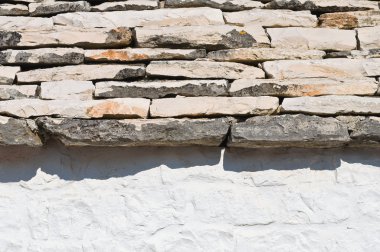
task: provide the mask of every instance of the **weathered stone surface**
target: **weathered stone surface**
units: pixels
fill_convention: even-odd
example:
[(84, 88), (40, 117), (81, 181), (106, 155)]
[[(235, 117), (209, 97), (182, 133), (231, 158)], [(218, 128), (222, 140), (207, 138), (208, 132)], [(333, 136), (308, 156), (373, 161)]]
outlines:
[(136, 28), (136, 38), (138, 47), (152, 47), (191, 48), (204, 48), (209, 50), (213, 50), (235, 48), (246, 48), (254, 46), (269, 46), (270, 43), (264, 29), (260, 26), (252, 26), (242, 27), (226, 25), (216, 25), (212, 26), (193, 26), (161, 27), (150, 27)]
[(120, 27), (115, 29), (102, 28), (96, 29), (76, 29), (58, 26), (51, 30), (37, 31), (12, 31), (12, 29), (7, 31), (0, 31), (0, 49), (6, 48), (29, 47), (68, 46), (79, 46), (85, 48), (111, 48), (127, 46), (132, 42), (132, 34), (130, 29), (124, 27)]
[(13, 83), (16, 76), (16, 73), (20, 71), (21, 70), (20, 67), (16, 67), (0, 66), (0, 85), (8, 85)]
[(343, 30), (324, 28), (271, 28), (266, 30), (271, 38), (271, 46), (278, 48), (311, 49), (344, 51), (349, 50), (356, 49), (356, 35), (355, 31), (349, 30)]
[(351, 140), (350, 145), (376, 145), (380, 144), (380, 117), (365, 117), (355, 116), (357, 117), (351, 116), (340, 116), (336, 118), (347, 124), (350, 134)]
[(223, 13), (224, 18), (228, 24), (241, 25), (251, 24), (260, 25), (264, 27), (293, 27), (291, 26), (300, 27), (315, 27), (317, 24), (317, 17), (309, 12), (311, 11), (299, 11), (297, 12), (289, 10), (280, 10), (254, 9), (250, 10), (237, 12), (227, 12)]
[(304, 60), (317, 59), (321, 59), (327, 54), (323, 51), (314, 50), (294, 49), (270, 48), (241, 48), (237, 49), (233, 49), (214, 51), (208, 53), (207, 58), (218, 61), (243, 62), (247, 63), (267, 61), (274, 60), (285, 60), (300, 59)]
[(20, 99), (16, 100), (0, 101), (0, 114), (25, 118), (41, 116), (53, 116), (73, 118), (85, 118), (83, 119), (92, 118), (146, 118), (148, 115), (150, 100), (141, 98), (120, 98), (118, 99), (96, 100), (79, 101), (75, 100), (70, 101), (64, 100), (51, 100), (29, 99)]
[(191, 8), (169, 9), (163, 9), (140, 11), (129, 11), (107, 12), (84, 12), (60, 14), (54, 17), (53, 16), (54, 24), (58, 25), (73, 26), (83, 28), (105, 27), (109, 28), (124, 27), (151, 26), (169, 26), (202, 25), (200, 26), (209, 25), (213, 25), (224, 24), (223, 16), (221, 10), (205, 7), (203, 8)]
[(67, 146), (110, 146), (114, 147), (119, 146), (189, 146), (193, 145), (214, 146), (218, 146), (222, 143), (226, 136), (229, 128), (229, 124), (228, 120), (223, 118), (215, 119), (151, 119), (147, 120), (141, 119), (111, 120), (92, 120), (40, 118), (37, 122), (51, 137), (59, 140)]
[[(8, 31), (12, 32), (19, 31), (39, 31), (53, 29), (53, 20), (49, 18), (31, 17), (16, 17), (4, 16), (0, 16), (0, 31)], [(0, 38), (2, 41), (2, 38), (0, 34)]]
[(0, 64), (7, 65), (7, 64), (16, 65), (22, 64), (55, 65), (78, 64), (83, 63), (84, 59), (84, 50), (79, 48), (43, 48), (41, 49), (17, 50), (8, 50), (0, 51)]
[(375, 26), (377, 27), (371, 27), (361, 28), (357, 29), (359, 42), (360, 46), (360, 49), (364, 50), (373, 49), (380, 49), (380, 26)]
[(347, 0), (343, 1), (337, 0), (273, 0), (266, 4), (264, 8), (275, 9), (280, 9), (303, 10), (310, 10), (316, 12), (323, 12), (321, 13), (330, 12), (342, 12), (351, 11), (374, 10), (378, 10), (378, 4), (376, 1), (356, 0)]
[(124, 49), (98, 50), (85, 50), (85, 60), (88, 62), (132, 62), (139, 61), (162, 60), (188, 60), (200, 58), (204, 58), (206, 55), (206, 51), (203, 49), (181, 49), (141, 48), (128, 48)]
[[(187, 96), (227, 96), (227, 91), (228, 81), (224, 80), (163, 80), (161, 81), (128, 82), (117, 82), (113, 81), (96, 83), (95, 97), (110, 98), (134, 97), (157, 98), (176, 95)], [(377, 84), (376, 89), (377, 91)]]
[(340, 96), (330, 95), (331, 96), (309, 97), (285, 98), (281, 106), (281, 111), (287, 113), (301, 113), (321, 115), (333, 115), (356, 114), (364, 114), (373, 115), (380, 114), (380, 99), (376, 97), (341, 96)]
[(197, 79), (218, 78), (232, 79), (249, 78), (264, 78), (265, 76), (264, 72), (260, 69), (255, 67), (237, 63), (227, 62), (199, 61), (154, 61), (147, 66), (146, 71), (149, 76), (157, 76), (180, 77), (193, 78)]
[(354, 79), (340, 79), (318, 78), (307, 78), (305, 79), (287, 79), (283, 80), (273, 79), (243, 79), (235, 80), (231, 85), (228, 93), (232, 96), (261, 96), (265, 95), (286, 97), (305, 96), (336, 95), (369, 95), (373, 96), (376, 92), (379, 84), (372, 78)]
[(2, 85), (4, 86), (0, 86), (0, 100), (8, 100), (26, 98), (32, 98), (36, 97), (38, 85), (20, 85), (22, 86), (16, 85)]
[(0, 116), (0, 145), (5, 146), (22, 146), (37, 147), (42, 146), (41, 140), (36, 131), (35, 125), (33, 121), (29, 120), (16, 119), (7, 117)]
[(49, 81), (72, 80), (84, 81), (87, 80), (103, 80), (110, 79), (121, 80), (129, 78), (140, 77), (145, 75), (145, 69), (144, 65), (122, 65), (108, 64), (106, 65), (83, 65), (69, 66), (49, 68), (32, 70), (18, 73), (17, 76), (19, 83), (26, 83), (45, 82)]
[(263, 7), (264, 6), (261, 2), (257, 1), (247, 0), (166, 0), (165, 3), (165, 7), (172, 7), (176, 8), (187, 7), (201, 7), (205, 6), (220, 9), (224, 11), (236, 11), (250, 9)]
[(281, 115), (277, 116), (261, 116), (250, 118), (246, 121), (241, 123), (232, 124), (231, 134), (228, 143), (228, 147), (262, 148), (268, 147), (272, 148), (281, 147), (286, 147), (319, 148), (344, 146), (350, 140), (347, 128), (345, 125), (335, 118), (323, 118), (315, 116), (299, 115)]
[(360, 50), (354, 50), (350, 52), (350, 58), (380, 58), (380, 48), (378, 49)]
[(303, 60), (292, 60), (274, 61), (264, 62), (263, 67), (265, 71), (270, 78), (280, 79), (293, 78), (351, 78), (355, 77), (357, 78), (380, 75), (379, 70), (380, 59), (346, 59), (332, 58), (332, 59), (301, 61)]
[(105, 2), (91, 7), (91, 11), (97, 12), (114, 11), (138, 10), (149, 10), (158, 8), (158, 1), (152, 0), (126, 0), (128, 1), (109, 2)]
[(376, 26), (380, 25), (380, 11), (356, 11), (354, 12), (328, 13), (322, 14), (319, 18), (319, 22), (321, 27), (331, 27), (343, 29), (351, 29), (359, 27)]
[(40, 94), (40, 98), (50, 100), (50, 99), (57, 100), (90, 100), (92, 99), (95, 88), (91, 81), (79, 81), (66, 80), (62, 81), (50, 82), (45, 82), (41, 83)]
[(0, 16), (24, 16), (29, 14), (28, 8), (26, 5), (20, 4), (0, 4)]
[(29, 11), (31, 16), (45, 16), (54, 15), (59, 13), (72, 12), (81, 12), (90, 11), (90, 5), (88, 2), (84, 1), (75, 1), (71, 2), (59, 1), (53, 1), (51, 2), (47, 1), (49, 2), (35, 3), (30, 3), (29, 6)]
[(277, 110), (279, 103), (279, 99), (275, 97), (261, 96), (263, 97), (196, 97), (174, 98), (154, 99), (150, 108), (150, 115), (153, 117), (196, 117), (211, 116), (232, 115), (239, 116), (272, 114)]

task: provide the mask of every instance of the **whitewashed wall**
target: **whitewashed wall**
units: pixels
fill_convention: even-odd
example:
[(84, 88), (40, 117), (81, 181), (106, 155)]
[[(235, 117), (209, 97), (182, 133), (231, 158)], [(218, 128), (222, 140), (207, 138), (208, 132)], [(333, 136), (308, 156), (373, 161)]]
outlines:
[(171, 251), (282, 251), (380, 251), (380, 149), (312, 150), (223, 150), (216, 148), (135, 148), (131, 149), (105, 148), (66, 149), (56, 143), (50, 143), (46, 149), (37, 149), (0, 148), (0, 251)]

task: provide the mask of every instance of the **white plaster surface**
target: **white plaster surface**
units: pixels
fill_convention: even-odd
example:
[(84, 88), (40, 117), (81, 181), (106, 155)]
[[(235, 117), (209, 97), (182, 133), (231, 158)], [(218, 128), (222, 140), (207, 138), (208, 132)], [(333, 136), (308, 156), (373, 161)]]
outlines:
[(51, 143), (44, 149), (0, 148), (0, 251), (55, 251), (145, 251), (150, 252), (185, 251), (265, 251), (346, 251), (380, 251), (380, 149), (301, 150), (297, 149), (277, 150), (256, 150), (205, 148), (79, 148), (67, 149), (56, 143)]

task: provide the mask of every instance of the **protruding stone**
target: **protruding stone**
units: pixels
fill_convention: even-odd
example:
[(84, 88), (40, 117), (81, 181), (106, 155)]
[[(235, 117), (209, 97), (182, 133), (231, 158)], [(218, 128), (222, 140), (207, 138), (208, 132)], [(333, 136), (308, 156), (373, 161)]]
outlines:
[[(0, 31), (10, 31), (8, 32), (25, 31), (32, 32), (53, 29), (53, 23), (52, 19), (48, 18), (32, 17), (16, 17), (4, 16), (0, 16)], [(0, 43), (1, 45), (3, 39), (0, 32)]]
[(348, 114), (369, 115), (373, 115), (380, 114), (380, 98), (370, 97), (347, 96), (343, 96), (329, 95), (331, 96), (309, 97), (285, 98), (283, 102), (281, 107), (281, 111), (287, 113), (301, 113), (321, 115), (344, 115)]
[(356, 49), (356, 35), (355, 31), (351, 30), (343, 30), (324, 28), (271, 28), (266, 30), (271, 38), (271, 46), (278, 48), (308, 49), (327, 50), (344, 51), (349, 50)]
[(159, 60), (190, 60), (200, 58), (204, 58), (206, 55), (206, 51), (203, 49), (176, 49), (154, 48), (128, 48), (124, 49), (97, 50), (85, 50), (85, 58), (87, 62), (129, 62)]
[(158, 7), (158, 1), (152, 0), (126, 0), (128, 1), (109, 2), (105, 2), (91, 7), (91, 11), (96, 12), (117, 11), (138, 10), (148, 10), (157, 9)]
[(106, 12), (83, 12), (59, 14), (53, 18), (54, 24), (58, 25), (71, 26), (88, 29), (89, 28), (105, 27), (108, 28), (125, 27), (154, 26), (176, 26), (201, 25), (199, 26), (224, 24), (223, 16), (221, 10), (205, 7), (203, 8), (188, 8), (172, 9), (168, 8), (164, 9), (149, 10), (143, 11), (128, 11)]
[(84, 59), (84, 50), (77, 48), (44, 48), (40, 49), (18, 50), (8, 50), (0, 51), (0, 64), (7, 65), (11, 65), (15, 64), (18, 65), (22, 64), (55, 65), (78, 64), (83, 63)]
[(379, 26), (373, 27), (369, 27), (361, 28), (357, 29), (358, 34), (358, 38), (360, 46), (360, 49), (364, 50), (375, 49), (380, 49), (380, 24)]
[(96, 83), (95, 97), (110, 98), (135, 97), (155, 98), (159, 98), (176, 95), (187, 96), (227, 96), (227, 91), (228, 81), (224, 80), (164, 80), (160, 81), (127, 82), (116, 82), (112, 81), (106, 82), (100, 82)]
[(18, 86), (20, 85), (2, 85), (4, 86), (0, 86), (0, 100), (8, 100), (26, 98), (32, 98), (36, 97), (37, 90), (38, 86), (36, 85), (24, 85)]
[(244, 25), (251, 24), (260, 25), (264, 27), (315, 27), (317, 24), (317, 17), (309, 12), (311, 11), (299, 11), (297, 12), (289, 10), (277, 10), (255, 9), (250, 10), (237, 12), (224, 12), (223, 15), (226, 21), (226, 23), (236, 25)]
[(271, 48), (241, 48), (237, 49), (233, 49), (214, 51), (209, 52), (207, 56), (210, 59), (218, 61), (241, 62), (246, 63), (250, 63), (267, 61), (274, 60), (285, 60), (300, 59), (304, 60), (317, 59), (321, 59), (327, 54), (323, 51), (313, 50), (293, 49)]
[(45, 16), (54, 15), (59, 13), (72, 12), (83, 12), (90, 11), (90, 5), (88, 2), (84, 1), (75, 1), (71, 2), (61, 1), (51, 1), (53, 2), (46, 1), (48, 2), (34, 3), (29, 4), (29, 11), (31, 16)]
[(39, 147), (43, 145), (40, 138), (35, 130), (38, 127), (33, 127), (34, 122), (29, 120), (16, 119), (7, 117), (0, 116), (0, 145), (5, 146), (20, 146)]
[(113, 120), (89, 120), (41, 118), (36, 121), (47, 133), (67, 146), (170, 146), (190, 146), (194, 145), (209, 146), (217, 146), (221, 145), (227, 134), (229, 128), (229, 124), (228, 120), (223, 118), (215, 119), (151, 119), (147, 120), (141, 119)]
[(102, 28), (96, 29), (76, 29), (58, 26), (53, 29), (40, 31), (12, 31), (12, 29), (7, 31), (0, 31), (0, 49), (8, 48), (27, 47), (38, 47), (61, 46), (79, 46), (85, 48), (111, 48), (127, 46), (132, 42), (132, 34), (130, 29), (124, 27), (120, 27), (115, 29)]
[(269, 46), (270, 43), (264, 29), (260, 26), (252, 26), (242, 27), (226, 25), (216, 25), (212, 26), (202, 26), (152, 27), (135, 28), (136, 34), (137, 46), (142, 47), (160, 47), (183, 48), (204, 48), (209, 50), (213, 50), (235, 48), (247, 48), (255, 46)]
[(227, 62), (199, 61), (155, 61), (150, 63), (147, 67), (146, 71), (149, 76), (156, 76), (179, 77), (193, 78), (197, 79), (218, 78), (232, 79), (249, 78), (264, 78), (265, 76), (264, 72), (260, 69), (255, 67), (237, 63)]
[(235, 11), (251, 9), (256, 8), (260, 8), (264, 6), (261, 2), (257, 1), (247, 0), (217, 0), (219, 1), (211, 0), (166, 0), (165, 3), (165, 7), (183, 8), (184, 7), (201, 7), (205, 6), (223, 10), (224, 11)]
[(352, 141), (351, 140), (350, 145), (355, 146), (364, 146), (362, 145), (371, 146), (376, 145), (377, 147), (380, 143), (380, 117), (376, 117), (344, 116), (340, 116), (336, 118), (348, 125), (348, 127)]
[(29, 14), (28, 8), (26, 5), (20, 4), (0, 4), (0, 16), (25, 16)]
[(270, 78), (280, 79), (295, 78), (358, 78), (372, 76), (380, 76), (380, 59), (341, 59), (337, 58), (335, 59), (313, 60), (305, 61), (307, 60), (292, 60), (274, 61), (264, 62), (263, 67), (265, 71)]
[(49, 68), (32, 70), (24, 72), (20, 72), (17, 74), (18, 82), (21, 83), (31, 83), (52, 81), (71, 80), (83, 81), (88, 80), (113, 80), (121, 80), (131, 78), (140, 77), (145, 75), (145, 69), (144, 65), (122, 65), (108, 64), (106, 65), (83, 65), (69, 66)]
[(348, 133), (347, 127), (335, 118), (323, 118), (315, 116), (299, 115), (281, 115), (277, 116), (261, 116), (250, 118), (245, 122), (233, 124), (232, 126), (230, 138), (228, 142), (228, 147), (261, 148), (291, 147), (312, 148), (321, 148), (342, 146), (348, 143), (350, 139)]
[(13, 83), (17, 73), (21, 70), (20, 67), (16, 67), (0, 66), (0, 85), (8, 85)]
[(372, 96), (377, 92), (378, 84), (373, 78), (353, 79), (340, 79), (318, 78), (308, 78), (306, 79), (287, 79), (283, 80), (273, 79), (243, 79), (235, 80), (231, 85), (229, 92), (231, 96), (262, 96), (264, 95), (286, 97), (307, 96), (336, 95), (367, 95)]
[(93, 95), (95, 88), (91, 81), (82, 81), (62, 80), (64, 81), (49, 82), (45, 82), (41, 83), (40, 94), (40, 99), (52, 100), (50, 99), (57, 100), (92, 100)]
[(197, 117), (229, 115), (239, 116), (272, 114), (277, 110), (279, 103), (279, 99), (275, 97), (261, 96), (263, 97), (196, 97), (174, 98), (157, 99), (153, 101), (150, 110), (150, 115), (153, 117)]
[(0, 101), (0, 114), (25, 118), (41, 116), (53, 116), (73, 118), (82, 118), (86, 119), (93, 118), (146, 118), (148, 115), (150, 100), (141, 98), (121, 98), (119, 99), (97, 100), (77, 101), (73, 100), (69, 102), (66, 100), (51, 100), (29, 99), (20, 99), (16, 100)]

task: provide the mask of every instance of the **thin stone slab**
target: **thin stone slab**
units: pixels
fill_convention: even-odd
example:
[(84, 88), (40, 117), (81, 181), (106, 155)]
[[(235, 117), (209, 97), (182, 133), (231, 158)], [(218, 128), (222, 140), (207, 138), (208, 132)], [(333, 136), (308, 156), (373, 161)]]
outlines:
[(9, 31), (13, 32), (20, 31), (40, 31), (53, 29), (53, 20), (49, 18), (33, 17), (27, 17), (21, 16), (23, 17), (17, 16), (19, 17), (7, 16), (0, 16), (0, 31)]
[(4, 85), (0, 86), (0, 100), (11, 100), (15, 99), (32, 98), (36, 97), (37, 93), (37, 90), (38, 86), (36, 85), (24, 85), (18, 86), (20, 85)]
[(26, 5), (20, 4), (0, 4), (0, 16), (27, 16), (29, 13), (28, 8)]
[(155, 48), (128, 48), (124, 49), (97, 50), (85, 50), (85, 58), (86, 62), (137, 62), (141, 61), (162, 60), (190, 60), (200, 58), (204, 58), (206, 55), (206, 50), (202, 49), (177, 49)]
[(108, 98), (137, 97), (144, 97), (153, 99), (176, 95), (185, 96), (226, 96), (227, 94), (228, 80), (162, 80), (160, 81), (150, 81), (128, 82), (114, 82), (116, 81), (100, 82), (96, 83), (95, 97)]
[(351, 51), (349, 57), (352, 58), (356, 59), (369, 58), (380, 58), (380, 48), (376, 49), (362, 50), (355, 50)]
[(327, 50), (344, 51), (356, 49), (356, 44), (357, 42), (355, 37), (356, 35), (355, 31), (351, 30), (344, 30), (324, 28), (297, 28), (292, 27), (288, 28), (270, 28), (266, 30), (271, 38), (271, 46), (277, 48), (307, 49)]
[(281, 112), (288, 113), (300, 113), (320, 115), (355, 115), (353, 114), (362, 115), (380, 115), (380, 99), (377, 97), (369, 97), (347, 96), (343, 96), (329, 95), (331, 96), (309, 97), (285, 98), (281, 106)]
[(380, 11), (356, 11), (354, 12), (328, 13), (322, 14), (319, 18), (319, 23), (321, 27), (330, 27), (342, 29), (352, 29), (360, 27), (376, 26), (380, 25)]
[(13, 83), (15, 79), (17, 73), (21, 70), (20, 67), (1, 66), (0, 66), (0, 85), (9, 85)]
[(0, 146), (21, 146), (38, 147), (42, 146), (42, 142), (38, 134), (36, 124), (31, 120), (27, 120), (17, 119), (6, 117), (0, 116)]
[(265, 5), (258, 1), (246, 0), (191, 0), (166, 0), (165, 3), (165, 7), (177, 8), (190, 7), (203, 7), (205, 6), (223, 10), (224, 11), (235, 11), (251, 9), (256, 8), (260, 8), (264, 6)]
[(263, 97), (196, 97), (174, 98), (154, 99), (150, 108), (150, 115), (153, 117), (211, 117), (227, 115), (241, 116), (256, 115), (261, 115), (272, 114), (277, 110), (279, 103), (279, 99), (276, 97), (261, 96)]
[(145, 65), (124, 65), (108, 64), (106, 65), (80, 65), (59, 67), (40, 69), (32, 70), (23, 72), (19, 72), (17, 75), (18, 83), (31, 83), (52, 81), (71, 80), (83, 81), (90, 80), (121, 80), (131, 78), (140, 77), (145, 75)]
[(179, 26), (198, 25), (202, 26), (207, 25), (213, 25), (224, 24), (223, 16), (221, 10), (206, 7), (202, 8), (191, 8), (169, 9), (162, 9), (139, 11), (126, 11), (104, 12), (83, 12), (59, 14), (59, 15), (53, 17), (54, 24), (57, 25), (71, 26), (88, 29), (88, 28), (103, 27), (109, 28), (124, 27), (157, 26)]
[(220, 78), (230, 79), (251, 78), (265, 78), (265, 73), (259, 68), (242, 64), (229, 62), (198, 61), (153, 61), (147, 66), (146, 71), (148, 76), (182, 77), (198, 79), (202, 79), (213, 78), (217, 79)]
[(85, 48), (115, 48), (127, 46), (132, 42), (132, 33), (129, 28), (121, 27), (114, 29), (105, 28), (89, 29), (81, 29), (56, 26), (54, 29), (41, 31), (14, 31), (10, 30), (6, 31), (0, 31), (0, 49), (24, 47), (43, 47), (66, 46), (79, 46)]
[(49, 2), (34, 3), (30, 3), (29, 6), (29, 11), (31, 16), (48, 16), (57, 14), (61, 13), (72, 12), (81, 12), (90, 11), (91, 6), (88, 2), (84, 1), (75, 1), (71, 2), (61, 1), (53, 1), (51, 2), (47, 1)]
[(357, 29), (359, 43), (360, 45), (360, 49), (364, 50), (375, 49), (380, 49), (380, 25), (378, 26), (361, 28)]
[(84, 50), (79, 48), (43, 48), (39, 49), (19, 50), (8, 50), (0, 51), (0, 64), (7, 65), (21, 65), (19, 64), (27, 65), (31, 65), (35, 64), (40, 65), (59, 65), (76, 64), (80, 64), (84, 62)]
[(380, 142), (380, 117), (376, 117), (370, 116), (372, 117), (352, 116), (340, 116), (336, 118), (347, 124), (350, 134), (351, 139), (350, 146), (379, 146)]
[(307, 79), (287, 79), (283, 80), (273, 79), (243, 79), (235, 80), (231, 85), (229, 89), (229, 94), (232, 96), (265, 96), (263, 95), (286, 97), (309, 96), (334, 95), (361, 95), (374, 96), (378, 88), (378, 83), (373, 78), (353, 79), (340, 79), (318, 78), (309, 78)]
[(267, 61), (276, 60), (285, 60), (300, 59), (304, 60), (317, 59), (321, 59), (327, 54), (323, 51), (315, 50), (291, 49), (272, 48), (241, 48), (237, 49), (233, 49), (214, 51), (209, 52), (207, 56), (210, 59), (217, 61), (241, 62), (244, 63), (251, 63)]
[(44, 116), (50, 116), (87, 119), (94, 118), (146, 118), (148, 115), (150, 100), (141, 98), (120, 98), (118, 99), (96, 100), (89, 100), (85, 101), (73, 100), (69, 102), (66, 100), (51, 100), (29, 99), (20, 99), (16, 100), (0, 101), (0, 114), (17, 117), (26, 118)]
[(114, 147), (121, 146), (190, 146), (194, 145), (205, 146), (220, 146), (226, 137), (229, 127), (229, 122), (226, 118), (210, 119), (151, 119), (147, 120), (141, 119), (111, 120), (90, 120), (68, 119), (39, 118), (37, 121), (38, 125), (53, 138), (58, 140), (67, 146), (110, 146)]
[(296, 78), (349, 78), (374, 77), (380, 75), (380, 59), (353, 59), (331, 58), (333, 59), (315, 60), (294, 60), (272, 61), (265, 62), (262, 64), (265, 71), (269, 78), (279, 79)]
[(40, 92), (40, 98), (48, 100), (92, 100), (95, 87), (91, 81), (84, 81), (62, 80), (64, 81), (44, 82), (41, 83)]
[(126, 0), (128, 1), (109, 2), (105, 2), (91, 7), (91, 11), (96, 12), (117, 11), (138, 10), (148, 10), (157, 9), (158, 7), (158, 1), (152, 0)]
[(224, 12), (223, 15), (225, 19), (227, 24), (240, 25), (254, 24), (263, 26), (264, 27), (313, 27), (317, 26), (317, 22), (318, 20), (316, 16), (311, 14), (310, 11), (302, 11), (280, 10), (258, 9), (249, 10), (237, 12)]
[(269, 47), (270, 43), (269, 39), (266, 34), (264, 29), (260, 26), (250, 26), (244, 27), (225, 25), (215, 25), (211, 26), (188, 26), (166, 27), (151, 27), (135, 28), (137, 45), (139, 47), (157, 48), (158, 47), (183, 48), (204, 48), (208, 50), (214, 50), (236, 48), (247, 48), (255, 46), (264, 46)]
[(280, 115), (278, 116), (259, 116), (251, 118), (241, 123), (237, 123), (232, 125), (230, 137), (227, 146), (232, 147), (257, 148), (299, 147), (302, 148), (327, 148), (343, 146), (348, 143), (350, 139), (348, 133), (347, 127), (337, 119), (333, 118), (324, 118), (315, 116), (299, 115)]

